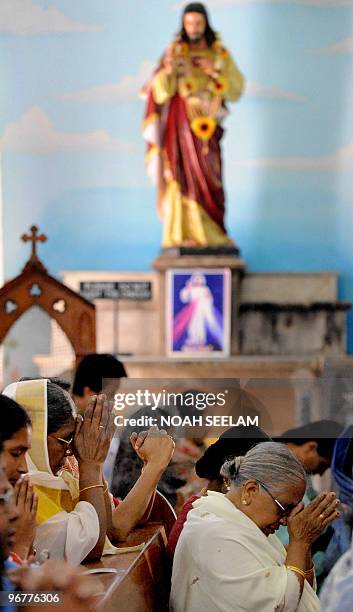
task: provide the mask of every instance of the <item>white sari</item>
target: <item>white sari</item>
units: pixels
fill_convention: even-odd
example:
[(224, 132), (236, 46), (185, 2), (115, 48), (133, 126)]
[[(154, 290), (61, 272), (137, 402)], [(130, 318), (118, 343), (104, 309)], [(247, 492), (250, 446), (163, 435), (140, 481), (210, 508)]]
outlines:
[(194, 502), (193, 509), (189, 513), (177, 545), (174, 557), (170, 606), (173, 612), (317, 612), (320, 602), (312, 588), (306, 580), (301, 598), (299, 581), (296, 575), (285, 567), (286, 550), (275, 535), (265, 536), (255, 523), (239, 510), (223, 494), (209, 491), (207, 495)]

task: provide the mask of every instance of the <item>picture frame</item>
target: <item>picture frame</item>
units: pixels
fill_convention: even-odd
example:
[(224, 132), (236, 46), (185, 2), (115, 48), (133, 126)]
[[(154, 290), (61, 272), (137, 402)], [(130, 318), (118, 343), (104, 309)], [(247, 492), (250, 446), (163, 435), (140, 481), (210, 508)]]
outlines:
[(166, 281), (166, 353), (170, 357), (200, 359), (221, 358), (228, 357), (230, 353), (231, 303), (231, 272), (229, 268), (191, 268), (167, 270)]

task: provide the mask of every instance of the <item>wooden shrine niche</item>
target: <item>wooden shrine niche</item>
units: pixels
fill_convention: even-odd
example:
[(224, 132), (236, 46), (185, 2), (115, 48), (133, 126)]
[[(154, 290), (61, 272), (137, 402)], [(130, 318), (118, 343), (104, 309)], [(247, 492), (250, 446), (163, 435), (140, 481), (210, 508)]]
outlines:
[(37, 226), (33, 225), (30, 229), (30, 234), (23, 234), (21, 238), (23, 242), (31, 242), (31, 255), (20, 275), (9, 281), (0, 289), (0, 344), (2, 344), (7, 334), (16, 321), (29, 309), (33, 306), (40, 306), (51, 318), (55, 319), (66, 335), (71, 343), (76, 356), (76, 361), (80, 360), (83, 356), (96, 350), (96, 329), (95, 306), (91, 303), (50, 275), (37, 255), (37, 243), (46, 242), (47, 238), (44, 234), (39, 234)]

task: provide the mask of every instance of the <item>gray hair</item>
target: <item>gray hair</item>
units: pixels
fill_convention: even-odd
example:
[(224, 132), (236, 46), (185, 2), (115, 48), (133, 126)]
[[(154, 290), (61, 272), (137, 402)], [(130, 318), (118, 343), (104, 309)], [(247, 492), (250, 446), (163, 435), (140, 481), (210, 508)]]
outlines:
[(246, 480), (256, 480), (261, 482), (273, 492), (280, 492), (284, 489), (302, 487), (306, 480), (306, 474), (302, 465), (285, 444), (273, 442), (264, 442), (258, 444), (247, 452), (245, 456), (239, 456), (225, 462), (221, 469), (221, 475), (230, 480), (232, 487), (237, 488), (241, 486)]

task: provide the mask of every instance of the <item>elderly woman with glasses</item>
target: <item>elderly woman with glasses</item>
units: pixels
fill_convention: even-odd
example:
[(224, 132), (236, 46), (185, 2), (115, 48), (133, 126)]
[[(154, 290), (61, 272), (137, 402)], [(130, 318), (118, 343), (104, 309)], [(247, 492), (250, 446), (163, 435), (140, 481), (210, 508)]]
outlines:
[(170, 461), (175, 443), (165, 432), (153, 427), (147, 432), (131, 435), (131, 443), (145, 465), (143, 472), (125, 499), (117, 503), (109, 493), (108, 486), (103, 477), (103, 467), (114, 430), (114, 413), (103, 395), (92, 397), (83, 417), (77, 416), (75, 406), (65, 387), (65, 382), (58, 379), (26, 379), (8, 386), (3, 392), (24, 407), (29, 414), (33, 428), (32, 443), (27, 459), (30, 478), (38, 497), (37, 525), (34, 545), (38, 553), (48, 550), (51, 557), (65, 559), (76, 565), (85, 559), (98, 559), (103, 554), (117, 551), (110, 541), (124, 540), (135, 526), (149, 516), (159, 478)]
[[(193, 504), (175, 551), (172, 579), (171, 608), (173, 612), (195, 612), (205, 610), (209, 612), (259, 611), (264, 612), (313, 612), (319, 609), (319, 601), (315, 592), (315, 578), (311, 555), (311, 545), (329, 523), (339, 516), (337, 509), (338, 501), (332, 491), (319, 496), (305, 508), (301, 501), (305, 491), (306, 477), (302, 466), (289, 449), (280, 443), (265, 442), (259, 444), (246, 453), (245, 457), (236, 457), (224, 464), (221, 473), (232, 482), (230, 490), (226, 495), (211, 491)], [(286, 550), (274, 534), (281, 524), (287, 524), (289, 533), (289, 543)]]

